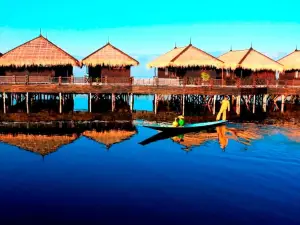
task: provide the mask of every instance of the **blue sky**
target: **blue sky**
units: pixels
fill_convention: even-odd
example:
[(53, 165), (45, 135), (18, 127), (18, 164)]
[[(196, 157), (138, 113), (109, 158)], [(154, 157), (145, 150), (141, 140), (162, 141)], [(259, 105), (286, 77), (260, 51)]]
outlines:
[(217, 55), (229, 50), (231, 45), (235, 49), (242, 49), (249, 48), (252, 41), (254, 48), (274, 58), (281, 56), (294, 50), (297, 44), (300, 49), (300, 17), (298, 12), (300, 4), (298, 1), (282, 1), (278, 2), (266, 0), (238, 1), (177, 1), (164, 0), (140, 1), (85, 1), (55, 0), (49, 1), (25, 0), (1, 1), (0, 38), (0, 52), (5, 52), (16, 46), (37, 36), (41, 27), (42, 34), (71, 54), (77, 57), (83, 57), (105, 44), (109, 36), (111, 43), (138, 59), (146, 60), (170, 50), (176, 41), (178, 46), (187, 45), (191, 36), (193, 45), (213, 54)]

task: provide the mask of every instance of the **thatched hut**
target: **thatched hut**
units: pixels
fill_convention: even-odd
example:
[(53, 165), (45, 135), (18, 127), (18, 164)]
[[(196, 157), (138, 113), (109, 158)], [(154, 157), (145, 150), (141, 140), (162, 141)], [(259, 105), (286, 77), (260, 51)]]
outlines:
[(0, 142), (2, 142), (6, 143), (10, 145), (16, 146), (22, 149), (35, 153), (39, 154), (43, 156), (47, 155), (54, 152), (59, 148), (64, 145), (66, 145), (72, 142), (77, 139), (77, 135), (68, 135), (70, 136), (64, 135), (65, 136), (54, 135), (48, 136), (50, 135), (42, 135), (22, 134), (0, 134)]
[(0, 76), (18, 76), (23, 75), (36, 76), (67, 77), (73, 75), (73, 66), (80, 66), (79, 61), (41, 35), (7, 52), (0, 57)]
[(284, 66), (284, 72), (285, 73), (281, 74), (280, 79), (290, 80), (293, 79), (300, 79), (300, 50), (297, 50), (297, 47), (294, 51), (289, 54), (278, 60), (278, 62)]
[(82, 60), (82, 65), (86, 65), (89, 77), (93, 79), (108, 77), (111, 78), (129, 78), (131, 74), (130, 75), (130, 70), (131, 66), (135, 66), (139, 65), (139, 62), (130, 56), (114, 46), (108, 42), (108, 43), (99, 49), (89, 55)]
[(224, 61), (226, 70), (226, 75), (224, 76), (228, 78), (243, 77), (241, 78), (249, 77), (254, 75), (258, 78), (268, 79), (272, 80), (276, 79), (276, 73), (283, 71), (283, 66), (279, 63), (265, 55), (257, 51), (251, 47), (251, 48), (243, 50), (231, 50), (224, 54), (219, 57), (220, 60)]
[(147, 65), (148, 68), (154, 68), (158, 70), (155, 75), (159, 78), (183, 78), (185, 77), (200, 78), (202, 73), (208, 74), (212, 78), (221, 78), (221, 71), (223, 67), (224, 63), (220, 60), (194, 46), (190, 42), (190, 44), (184, 47), (176, 47), (170, 51), (160, 56), (149, 63)]
[(119, 143), (125, 140), (130, 139), (135, 133), (136, 135), (136, 130), (132, 130), (128, 131), (124, 130), (111, 130), (99, 132), (94, 130), (92, 131), (84, 131), (82, 135), (87, 137), (97, 142), (104, 144), (108, 150), (113, 144)]

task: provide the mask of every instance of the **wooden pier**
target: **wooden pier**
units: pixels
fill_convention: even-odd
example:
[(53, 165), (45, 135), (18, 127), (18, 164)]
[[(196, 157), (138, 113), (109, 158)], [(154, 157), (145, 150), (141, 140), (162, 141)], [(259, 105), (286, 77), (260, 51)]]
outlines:
[(94, 80), (84, 77), (69, 77), (65, 78), (59, 77), (53, 78), (49, 77), (19, 76), (6, 77), (0, 77), (0, 100), (3, 104), (2, 110), (4, 114), (8, 112), (14, 101), (24, 104), (24, 110), (27, 114), (31, 113), (31, 102), (45, 100), (52, 100), (53, 106), (58, 113), (65, 111), (71, 111), (74, 103), (73, 94), (84, 94), (88, 96), (88, 112), (100, 112), (109, 110), (112, 112), (118, 111), (118, 106), (125, 107), (127, 111), (133, 111), (133, 99), (135, 95), (154, 95), (153, 105), (154, 113), (156, 113), (162, 108), (160, 101), (166, 96), (173, 96), (177, 105), (175, 108), (183, 114), (190, 110), (189, 107), (197, 108), (199, 106), (207, 105), (211, 106), (213, 115), (216, 115), (216, 101), (220, 102), (225, 94), (230, 96), (230, 100), (235, 109), (237, 115), (240, 115), (241, 109), (241, 104), (245, 104), (250, 111), (250, 104), (254, 114), (259, 106), (264, 113), (269, 101), (281, 101), (281, 107), (276, 107), (284, 112), (286, 102), (299, 97), (300, 91), (300, 80), (264, 80), (255, 78), (247, 79), (237, 79), (233, 82), (219, 79), (211, 79), (206, 81), (199, 78), (189, 79), (156, 78), (135, 78), (131, 77), (127, 78), (106, 78)]

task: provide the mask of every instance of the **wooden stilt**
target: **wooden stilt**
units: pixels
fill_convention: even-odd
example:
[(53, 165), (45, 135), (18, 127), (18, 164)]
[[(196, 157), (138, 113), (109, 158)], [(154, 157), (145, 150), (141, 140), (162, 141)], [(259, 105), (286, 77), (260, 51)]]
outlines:
[(266, 112), (267, 110), (267, 102), (268, 94), (265, 94), (263, 97), (263, 112)]
[(26, 111), (28, 115), (29, 113), (29, 94), (27, 91), (26, 96)]
[(281, 113), (284, 113), (285, 97), (285, 95), (282, 95), (281, 98)]
[(60, 91), (59, 96), (59, 112), (61, 115), (62, 111), (62, 94)]
[(213, 115), (215, 115), (216, 111), (216, 103), (217, 95), (214, 95), (213, 100)]
[(238, 95), (236, 98), (236, 114), (239, 115), (240, 115), (240, 107), (241, 99), (241, 95)]
[(183, 94), (182, 97), (182, 114), (184, 117), (185, 113), (185, 94)]
[(252, 108), (253, 114), (255, 113), (256, 105), (256, 95), (253, 95), (253, 110)]
[(154, 96), (154, 113), (157, 114), (157, 108), (158, 98), (157, 100), (158, 97), (156, 93)]
[(130, 95), (130, 110), (133, 111), (133, 104), (134, 96), (132, 92)]
[(2, 97), (3, 95), (3, 111), (5, 115), (6, 113), (6, 94), (4, 91)]
[(116, 94), (112, 93), (112, 112), (116, 111), (115, 110), (115, 95)]
[(88, 97), (89, 103), (89, 111), (91, 114), (92, 110), (92, 95), (90, 92)]

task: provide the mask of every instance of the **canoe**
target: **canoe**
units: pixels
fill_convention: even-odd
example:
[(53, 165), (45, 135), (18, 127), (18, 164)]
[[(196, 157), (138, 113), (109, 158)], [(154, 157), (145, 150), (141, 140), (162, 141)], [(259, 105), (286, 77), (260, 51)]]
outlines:
[(186, 132), (188, 131), (199, 130), (214, 127), (222, 125), (226, 123), (228, 121), (224, 120), (220, 120), (218, 121), (207, 122), (199, 123), (187, 124), (181, 127), (173, 127), (172, 124), (158, 124), (144, 125), (144, 127), (145, 127), (161, 131), (166, 131), (170, 132), (174, 131), (178, 132), (181, 131)]

